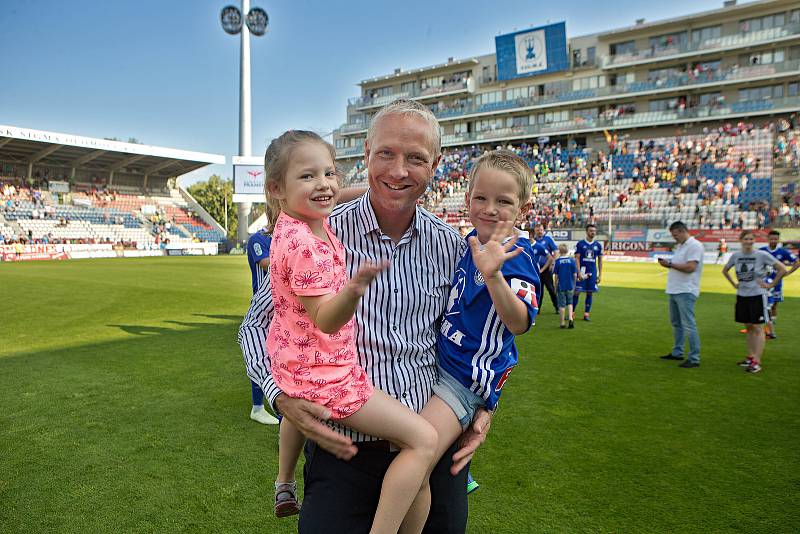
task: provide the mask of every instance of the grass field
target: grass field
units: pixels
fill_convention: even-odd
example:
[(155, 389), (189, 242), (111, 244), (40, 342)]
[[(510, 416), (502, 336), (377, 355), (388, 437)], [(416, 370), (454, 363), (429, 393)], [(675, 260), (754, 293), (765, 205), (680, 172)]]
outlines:
[[(249, 388), (235, 334), (249, 301), (249, 274), (243, 257), (48, 261), (0, 265), (0, 532), (293, 532), (297, 519), (276, 520), (272, 514), (272, 489), (277, 459), (276, 429), (249, 421)], [(652, 265), (608, 264), (601, 293), (596, 296), (591, 325), (579, 321), (574, 331), (562, 331), (547, 305), (533, 332), (518, 340), (523, 363), (512, 374), (488, 440), (476, 456), (472, 472), (483, 487), (470, 497), (469, 532), (800, 532), (800, 350), (800, 298), (789, 298), (782, 306), (777, 340), (768, 342), (762, 375), (747, 375), (734, 363), (744, 355), (744, 338), (732, 320), (734, 296), (716, 266), (706, 266), (697, 312), (702, 344), (702, 367), (686, 370), (658, 359), (671, 345), (663, 271)], [(789, 278), (785, 293), (800, 297), (800, 275)]]

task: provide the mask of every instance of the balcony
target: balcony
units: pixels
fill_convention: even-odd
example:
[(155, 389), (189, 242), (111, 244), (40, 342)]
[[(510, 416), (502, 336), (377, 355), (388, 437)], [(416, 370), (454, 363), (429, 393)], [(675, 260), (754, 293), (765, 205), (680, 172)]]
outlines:
[(781, 99), (741, 102), (715, 107), (697, 107), (682, 111), (678, 110), (636, 113), (623, 115), (611, 118), (578, 118), (563, 122), (507, 128), (464, 134), (443, 135), (442, 142), (443, 146), (452, 146), (468, 144), (475, 144), (492, 141), (531, 138), (543, 135), (558, 134), (562, 135), (595, 131), (654, 126), (660, 125), (723, 119), (762, 114), (790, 112), (800, 109), (800, 97), (791, 97)]
[(468, 80), (464, 80), (459, 82), (447, 83), (440, 86), (427, 88), (424, 90), (416, 89), (412, 91), (401, 92), (388, 95), (371, 97), (367, 96), (352, 98), (348, 100), (348, 104), (360, 110), (372, 108), (381, 107), (397, 99), (402, 98), (417, 100), (423, 100), (429, 98), (435, 98), (452, 94), (456, 94), (468, 91)]
[(701, 88), (705, 86), (730, 85), (744, 80), (751, 81), (762, 79), (770, 80), (775, 77), (793, 74), (800, 75), (800, 59), (771, 65), (757, 65), (732, 68), (725, 71), (702, 73), (698, 77), (685, 73), (649, 81), (634, 82), (625, 85), (581, 90), (540, 97), (532, 97), (479, 105), (472, 103), (455, 108), (434, 110), (434, 114), (441, 121), (454, 120), (474, 115), (491, 114), (506, 111), (522, 111), (582, 102), (594, 102), (601, 99), (612, 99), (649, 93), (653, 94), (671, 92), (681, 88)]
[(363, 155), (364, 151), (364, 147), (363, 143), (354, 147), (342, 148), (343, 149), (336, 148), (336, 158), (345, 158)]
[(342, 135), (362, 132), (366, 132), (368, 128), (368, 123), (354, 123), (352, 124), (343, 124), (338, 130), (338, 134)]
[(642, 63), (652, 62), (685, 55), (705, 54), (787, 40), (800, 36), (800, 23), (793, 23), (782, 27), (724, 36), (700, 42), (689, 42), (684, 44), (664, 47), (655, 47), (626, 54), (621, 54), (603, 57), (603, 69), (631, 66)]

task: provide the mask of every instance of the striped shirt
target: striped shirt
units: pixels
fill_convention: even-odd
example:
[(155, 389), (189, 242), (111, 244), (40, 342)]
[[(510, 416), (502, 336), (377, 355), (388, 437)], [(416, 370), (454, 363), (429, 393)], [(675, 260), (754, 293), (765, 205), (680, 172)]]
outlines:
[[(436, 379), (436, 343), (440, 320), (446, 306), (456, 266), (465, 249), (465, 243), (456, 231), (422, 208), (418, 208), (410, 226), (397, 244), (380, 230), (367, 193), (358, 199), (336, 207), (329, 220), (331, 226), (344, 246), (349, 277), (354, 276), (362, 262), (390, 261), (391, 267), (381, 273), (367, 289), (356, 310), (356, 339), (359, 361), (374, 385), (415, 411), (420, 412), (429, 399)], [(268, 279), (253, 296), (249, 310), (240, 328), (238, 337), (250, 379), (261, 385), (271, 405), (281, 392), (272, 379), (266, 347), (266, 337), (273, 310), (270, 284)], [(373, 439), (330, 421), (332, 427), (355, 441)]]

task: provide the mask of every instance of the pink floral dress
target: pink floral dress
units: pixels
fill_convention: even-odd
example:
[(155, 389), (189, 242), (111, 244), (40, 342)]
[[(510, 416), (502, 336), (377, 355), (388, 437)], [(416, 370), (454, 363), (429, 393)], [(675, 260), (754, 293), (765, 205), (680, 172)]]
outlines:
[(281, 213), (276, 222), (270, 249), (270, 274), (274, 311), (267, 338), (267, 351), (270, 357), (273, 378), (282, 391), (291, 397), (306, 399), (325, 406), (331, 410), (333, 420), (350, 416), (362, 406), (372, 394), (373, 388), (364, 370), (357, 362), (352, 319), (336, 333), (328, 335), (315, 327), (297, 296), (320, 296), (339, 292), (348, 281), (344, 260), (345, 255), (343, 246), (325, 221), (325, 228), (333, 248), (314, 235), (306, 223)]

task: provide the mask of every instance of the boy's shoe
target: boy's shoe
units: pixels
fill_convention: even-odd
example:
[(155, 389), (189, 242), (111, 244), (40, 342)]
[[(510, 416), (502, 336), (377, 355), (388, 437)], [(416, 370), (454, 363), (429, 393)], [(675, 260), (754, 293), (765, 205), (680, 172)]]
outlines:
[(591, 320), (589, 314), (584, 314), (583, 319), (584, 321), (591, 322)]
[(255, 421), (267, 425), (276, 425), (280, 422), (262, 407), (259, 410), (254, 407), (251, 410), (250, 418)]
[(468, 494), (472, 493), (480, 487), (478, 483), (472, 478), (471, 473), (468, 472), (467, 488), (466, 489)]
[(753, 361), (751, 357), (748, 356), (748, 357), (738, 362), (737, 363), (738, 366), (743, 367), (749, 367)]
[(677, 356), (670, 353), (660, 357), (660, 359), (667, 360), (674, 360), (683, 361), (685, 357), (681, 356)]
[(741, 329), (740, 328), (739, 333), (745, 334), (747, 333), (747, 329)]
[(570, 320), (568, 324), (568, 328), (570, 329), (574, 329), (574, 321), (572, 320)]
[(300, 510), (300, 504), (296, 497), (296, 481), (289, 483), (276, 483), (275, 490), (275, 502), (274, 509), (276, 517), (285, 517), (298, 514)]
[(746, 372), (756, 374), (754, 373), (758, 373), (762, 371), (760, 364), (754, 361), (746, 368)]
[(563, 329), (564, 329), (568, 326), (566, 324), (562, 323), (561, 325), (560, 323), (560, 328)]
[(680, 364), (678, 366), (682, 368), (696, 368), (700, 366), (700, 363), (687, 360)]
[(777, 335), (771, 332), (766, 334), (766, 338), (772, 340), (777, 339)]

